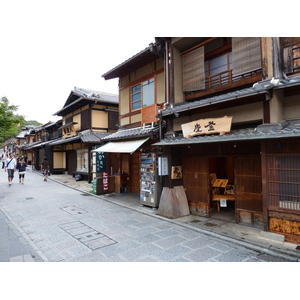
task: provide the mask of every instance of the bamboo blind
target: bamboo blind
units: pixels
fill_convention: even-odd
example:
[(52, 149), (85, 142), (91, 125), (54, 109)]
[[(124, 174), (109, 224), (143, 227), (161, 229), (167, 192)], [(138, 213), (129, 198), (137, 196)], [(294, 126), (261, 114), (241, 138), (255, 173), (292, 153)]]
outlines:
[(201, 47), (187, 53), (182, 56), (183, 66), (183, 90), (184, 92), (188, 92), (197, 90), (201, 90), (205, 89), (205, 79), (204, 56), (204, 47)]
[(259, 37), (232, 37), (232, 54), (233, 72), (233, 76), (241, 75), (250, 72), (257, 70), (261, 68), (261, 42)]

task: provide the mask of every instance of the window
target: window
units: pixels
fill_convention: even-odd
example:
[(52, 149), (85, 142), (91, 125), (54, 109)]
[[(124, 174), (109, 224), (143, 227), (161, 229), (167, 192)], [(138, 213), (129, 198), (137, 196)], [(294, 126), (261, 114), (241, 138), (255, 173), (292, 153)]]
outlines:
[(205, 62), (205, 75), (208, 88), (212, 88), (231, 83), (230, 82), (231, 73), (232, 65), (232, 52), (228, 52), (226, 53), (221, 55), (207, 60)]
[(300, 210), (300, 156), (269, 156), (267, 160), (267, 165), (268, 171), (267, 175), (268, 179), (268, 197), (270, 205), (286, 209)]
[(147, 80), (131, 88), (131, 109), (134, 110), (144, 107), (149, 106), (155, 103), (154, 98), (154, 78)]
[(287, 74), (291, 74), (300, 72), (300, 38), (298, 37), (284, 37), (286, 38), (282, 38), (281, 44), (282, 43), (283, 54), (284, 72)]
[(230, 39), (218, 39), (213, 41), (193, 50), (185, 50), (182, 54), (183, 78), (183, 91), (188, 93), (198, 91), (208, 94), (209, 89), (216, 89), (217, 92), (230, 87), (228, 85), (232, 84), (232, 87), (246, 83), (258, 81), (261, 76), (261, 45), (260, 38), (252, 37), (240, 38), (234, 37)]
[(89, 153), (88, 149), (80, 149), (82, 150), (77, 150), (77, 167), (76, 171), (79, 172), (88, 172), (88, 157)]

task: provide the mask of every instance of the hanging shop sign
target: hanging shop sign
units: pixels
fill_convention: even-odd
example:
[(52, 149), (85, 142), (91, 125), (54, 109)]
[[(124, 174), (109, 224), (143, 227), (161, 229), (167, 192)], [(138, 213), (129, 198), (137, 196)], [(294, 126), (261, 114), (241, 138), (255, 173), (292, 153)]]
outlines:
[[(106, 170), (106, 153), (104, 152), (97, 152), (99, 151), (95, 152), (96, 154), (96, 172), (99, 173), (104, 172), (102, 171)], [(96, 146), (96, 149), (100, 147), (101, 146)]]
[(108, 191), (109, 187), (109, 176), (107, 171), (103, 171), (105, 172), (102, 172), (102, 183), (103, 191)]
[(172, 166), (171, 180), (172, 179), (181, 179), (182, 177), (182, 166)]
[(232, 121), (232, 117), (224, 116), (226, 117), (218, 118), (212, 118), (202, 119), (184, 124), (181, 125), (182, 129), (183, 135), (185, 138), (189, 138), (194, 136), (201, 135), (217, 134), (218, 133), (222, 135), (227, 133), (230, 132), (231, 128)]

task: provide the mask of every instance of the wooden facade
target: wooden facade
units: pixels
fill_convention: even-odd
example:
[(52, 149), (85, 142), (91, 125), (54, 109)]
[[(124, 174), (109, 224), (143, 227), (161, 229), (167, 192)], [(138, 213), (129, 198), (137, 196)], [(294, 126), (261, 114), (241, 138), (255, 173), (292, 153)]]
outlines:
[[(103, 75), (104, 79), (119, 78), (119, 131), (105, 138), (105, 142), (134, 141), (135, 139), (150, 138), (131, 154), (124, 153), (121, 148), (119, 153), (111, 153), (111, 164), (116, 174), (120, 174), (125, 170), (128, 178), (127, 183), (128, 191), (139, 194), (140, 192), (140, 152), (154, 152), (152, 144), (158, 141), (159, 136), (158, 131), (159, 121), (158, 117), (159, 109), (164, 105), (165, 99), (164, 66), (164, 60), (154, 44), (150, 44), (150, 46)], [(119, 187), (116, 192), (120, 192)]]
[[(261, 139), (249, 141), (241, 135), (236, 137), (235, 142), (209, 142), (203, 138), (194, 144), (181, 138), (170, 146), (163, 140), (174, 139), (181, 134), (181, 125), (202, 120), (232, 115), (234, 130), (270, 124), (276, 127), (277, 122), (300, 119), (300, 107), (296, 98), (300, 96), (299, 90), (300, 80), (296, 77), (300, 74), (298, 46), (300, 38), (257, 38), (253, 39), (215, 38), (189, 38), (169, 38), (167, 51), (172, 54), (173, 59), (171, 63), (169, 76), (174, 78), (165, 81), (173, 83), (169, 93), (175, 95), (170, 100), (170, 105), (177, 105), (162, 114), (167, 126), (164, 138), (158, 145), (163, 147), (165, 155), (169, 157), (170, 169), (181, 162), (183, 173), (183, 180), (174, 180), (165, 177), (164, 186), (170, 188), (183, 185), (192, 214), (208, 217), (221, 215), (225, 208), (220, 207), (221, 199), (234, 214), (234, 222), (246, 224), (284, 235), (286, 240), (295, 243), (300, 242), (300, 192), (299, 185), (300, 157), (300, 138)], [(287, 75), (284, 80), (277, 80), (281, 83), (290, 83), (289, 75), (296, 80), (297, 84), (278, 88), (269, 84), (270, 90), (265, 90), (264, 94), (241, 96), (246, 88), (253, 88), (254, 83), (270, 82), (272, 78), (283, 71)], [(234, 195), (226, 196), (225, 191), (213, 187), (210, 183), (212, 174), (218, 178), (225, 179), (229, 186), (234, 186)], [(244, 66), (240, 64), (245, 51), (258, 58), (252, 67), (250, 61)], [(218, 97), (225, 99), (220, 102), (214, 101)], [(198, 68), (196, 72), (191, 66), (196, 64)], [(186, 101), (198, 103), (189, 106)], [(233, 97), (227, 97), (228, 90)], [(202, 47), (201, 51), (194, 51)], [(218, 210), (216, 214), (216, 201)]]
[[(180, 195), (185, 194), (191, 213), (207, 217), (221, 215), (226, 208), (233, 213), (235, 222), (257, 226), (268, 231), (284, 234), (287, 240), (295, 242), (300, 239), (299, 228), (300, 212), (299, 201), (299, 138), (284, 138), (283, 131), (286, 125), (275, 127), (291, 120), (300, 120), (299, 89), (300, 84), (299, 49), (300, 38), (242, 37), (202, 37), (172, 38), (157, 37), (155, 45), (103, 75), (105, 79), (119, 77), (120, 97), (120, 128), (135, 128), (151, 123), (159, 125), (161, 142), (156, 143), (158, 151), (168, 158), (169, 175), (163, 177), (163, 191), (161, 200), (164, 204), (164, 210), (170, 212), (167, 206), (169, 202), (177, 203), (177, 199), (163, 199), (173, 194), (174, 187), (180, 189)], [(225, 116), (232, 117), (232, 130), (237, 130), (233, 141), (224, 142), (221, 138), (199, 137), (193, 134), (186, 138), (182, 138), (182, 124), (203, 125), (196, 120), (223, 118)], [(140, 100), (132, 98), (139, 92), (132, 90), (138, 83), (154, 79), (156, 100), (154, 106), (136, 107)], [(252, 133), (242, 133), (245, 128), (252, 128), (253, 132), (262, 126), (269, 124), (273, 126), (270, 130), (266, 127), (265, 138), (248, 139)], [(212, 175), (232, 186), (232, 191), (212, 186), (211, 181)], [(138, 165), (137, 154), (130, 159), (131, 177)], [(173, 168), (182, 168), (182, 177), (171, 176)], [(131, 190), (138, 192), (137, 184), (131, 183)], [(274, 134), (274, 139), (270, 138), (269, 134)], [(168, 140), (175, 140), (170, 145)]]

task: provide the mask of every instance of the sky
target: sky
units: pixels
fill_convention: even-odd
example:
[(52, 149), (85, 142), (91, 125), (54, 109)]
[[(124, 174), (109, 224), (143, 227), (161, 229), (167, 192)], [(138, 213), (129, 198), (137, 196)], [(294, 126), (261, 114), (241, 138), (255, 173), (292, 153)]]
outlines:
[[(7, 97), (10, 103), (18, 106), (18, 114), (24, 116), (27, 121), (34, 120), (44, 124), (50, 121), (56, 121), (62, 117), (52, 116), (63, 107), (71, 91), (76, 87), (111, 93), (118, 93), (118, 78), (105, 81), (102, 75), (144, 49), (151, 43), (155, 41), (155, 36), (230, 36), (232, 29), (240, 29), (235, 25), (245, 21), (243, 15), (236, 14), (231, 27), (228, 18), (225, 24), (229, 25), (229, 30), (227, 30), (218, 14), (223, 15), (224, 7), (229, 5), (228, 1), (220, 1), (213, 14), (202, 13), (205, 4), (201, 4), (202, 10), (191, 9), (193, 0), (186, 0), (184, 7), (181, 2), (177, 5), (172, 1), (153, 0), (145, 3), (137, 0), (129, 0), (125, 1), (117, 0), (104, 1), (98, 0), (25, 0), (4, 1), (0, 0), (0, 98)], [(247, 12), (251, 15), (251, 10), (256, 11), (255, 0), (252, 0), (253, 6), (247, 8)], [(242, 35), (246, 36), (244, 28)], [(259, 30), (260, 36), (264, 33)]]
[(0, 1), (0, 98), (7, 97), (10, 103), (18, 106), (18, 114), (25, 116), (25, 120), (34, 120), (44, 123), (57, 120), (62, 117), (52, 116), (63, 107), (71, 91), (76, 87), (85, 88), (108, 93), (118, 93), (118, 79), (104, 80), (102, 75), (147, 47), (151, 43), (155, 41), (155, 32), (144, 30), (139, 26), (135, 30), (131, 21), (120, 27), (120, 18), (128, 18), (128, 14), (124, 13), (124, 1), (117, 2), (120, 7), (116, 12), (116, 1), (109, 1), (110, 5), (101, 6), (102, 1), (89, 1), (66, 0), (38, 1), (29, 0), (23, 1)]

